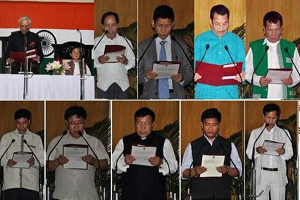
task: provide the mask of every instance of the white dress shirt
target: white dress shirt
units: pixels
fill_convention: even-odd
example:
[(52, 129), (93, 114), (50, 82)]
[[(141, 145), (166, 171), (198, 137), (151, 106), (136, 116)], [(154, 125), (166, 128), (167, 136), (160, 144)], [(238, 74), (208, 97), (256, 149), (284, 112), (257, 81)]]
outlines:
[[(113, 153), (112, 158), (112, 165), (113, 171), (116, 167), (116, 162), (119, 156), (121, 156), (120, 157), (117, 164), (117, 173), (119, 173), (126, 172), (128, 167), (130, 166), (125, 163), (125, 159), (123, 154), (124, 146), (123, 139), (121, 139), (118, 143)], [(164, 145), (163, 148), (163, 154), (165, 158), (168, 162), (170, 167), (171, 174), (175, 173), (177, 171), (178, 167), (177, 161), (173, 150), (172, 145), (168, 139), (165, 139)], [(167, 164), (164, 159), (163, 162), (163, 163), (159, 168), (159, 172), (165, 175), (169, 174), (169, 169)]]
[[(79, 62), (75, 62), (73, 59), (74, 67), (73, 75), (80, 75), (80, 71)], [(88, 66), (86, 64), (86, 71), (85, 73), (87, 76), (91, 76), (91, 72)]]
[[(190, 168), (190, 166), (193, 167), (192, 162), (193, 162), (193, 158), (192, 153), (191, 143), (190, 142), (186, 149), (183, 157), (181, 171), (182, 177), (185, 170)], [(233, 143), (231, 143), (231, 152), (230, 157), (234, 164), (230, 161), (230, 166), (231, 168), (235, 168), (234, 165), (235, 164), (239, 172), (239, 178), (242, 174), (242, 163), (239, 157), (237, 149)], [(212, 147), (213, 143), (210, 140), (209, 141), (205, 135), (204, 136), (210, 144)]]
[[(66, 169), (61, 165), (56, 168), (55, 173), (55, 189), (53, 194), (53, 198), (64, 200), (95, 200), (99, 199), (95, 186), (95, 181), (94, 183), (96, 167), (89, 165), (87, 170)], [(60, 142), (54, 150), (50, 156), (49, 160), (52, 161), (56, 159), (61, 155), (63, 155), (63, 145), (68, 144), (87, 144), (84, 139), (80, 137), (76, 139), (68, 132)], [(84, 130), (83, 135), (89, 143), (93, 149), (100, 160), (105, 158), (109, 162), (109, 157), (104, 146), (99, 139), (87, 134)], [(60, 138), (62, 136), (56, 136), (50, 143), (47, 150), (47, 158), (49, 153), (53, 148)], [(92, 152), (90, 148), (88, 149), (89, 154), (95, 157)]]
[[(22, 150), (22, 140), (26, 140), (28, 144), (36, 155), (41, 164), (42, 168), (44, 164), (44, 154), (42, 141), (40, 136), (28, 130), (26, 132), (23, 137), (19, 133), (17, 129), (16, 130), (8, 133), (4, 134), (1, 140), (0, 155), (2, 155), (11, 143), (14, 138), (15, 141), (8, 150), (5, 154), (1, 161), (1, 165), (3, 166), (4, 172), (4, 183), (3, 188), (4, 190), (8, 189), (17, 188), (23, 188), (36, 191), (39, 191), (39, 165), (36, 159), (34, 157), (34, 165), (27, 169), (15, 168), (7, 166), (8, 160), (13, 158), (14, 152), (18, 152)], [(27, 145), (23, 142), (23, 152), (31, 152)]]
[[(269, 42), (266, 37), (263, 43), (263, 44), (267, 44), (268, 47), (269, 45), (269, 49), (267, 53), (268, 59), (268, 69), (278, 69), (280, 68), (277, 51), (278, 46), (279, 42), (273, 43)], [(279, 99), (286, 98), (286, 92), (284, 89), (285, 85), (283, 84), (269, 84), (268, 87), (268, 91), (267, 98), (270, 99)], [(253, 53), (251, 48), (250, 48), (246, 57), (246, 80), (251, 84), (251, 80), (254, 69), (253, 62)], [(293, 71), (291, 75), (293, 81), (292, 85), (287, 86), (289, 87), (294, 87), (298, 82), (299, 84), (300, 78), (294, 67), (294, 66), (292, 67)], [(300, 61), (299, 54), (297, 48), (295, 48), (293, 59), (294, 62), (297, 67), (298, 71), (300, 71)], [(253, 79), (253, 84), (257, 86), (261, 86), (259, 82), (262, 76), (257, 76), (259, 75), (254, 74)]]
[[(130, 46), (128, 45), (124, 37), (120, 36), (117, 33), (116, 37), (112, 40), (110, 39), (105, 35), (95, 50), (95, 54), (94, 63), (95, 67), (97, 70), (97, 87), (104, 91), (106, 91), (109, 87), (111, 85), (116, 82), (121, 88), (124, 92), (130, 86), (128, 78), (127, 71), (135, 66), (135, 57), (134, 53), (130, 47), (131, 45), (132, 48), (132, 46), (131, 42), (127, 39), (128, 43), (129, 42)], [(105, 47), (107, 45), (121, 45), (126, 47), (124, 55), (125, 55), (128, 61), (128, 62), (127, 66), (121, 63), (106, 63), (102, 64), (98, 62), (98, 57), (104, 55)], [(102, 36), (95, 38), (95, 45), (97, 45), (99, 41)]]

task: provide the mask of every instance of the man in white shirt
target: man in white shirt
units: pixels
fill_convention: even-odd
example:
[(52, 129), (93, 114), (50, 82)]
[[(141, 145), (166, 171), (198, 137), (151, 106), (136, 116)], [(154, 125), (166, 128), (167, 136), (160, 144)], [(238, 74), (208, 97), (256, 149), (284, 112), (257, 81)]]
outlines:
[[(49, 171), (55, 171), (55, 189), (53, 195), (53, 199), (66, 200), (95, 200), (99, 199), (94, 181), (95, 177), (95, 171), (99, 168), (103, 170), (108, 168), (109, 161), (109, 157), (101, 141), (94, 137), (87, 134), (84, 129), (87, 116), (87, 114), (84, 108), (79, 106), (70, 106), (65, 112), (65, 121), (68, 131), (65, 136), (59, 136), (53, 139), (50, 143), (47, 150), (47, 158), (52, 150), (49, 161)], [(87, 163), (87, 170), (65, 168), (64, 164), (68, 163), (69, 159), (64, 154), (64, 145), (70, 144), (83, 145), (87, 145), (87, 142), (89, 143), (88, 155), (82, 156), (81, 160)], [(97, 156), (93, 155), (92, 147)], [(54, 146), (58, 143), (58, 144), (52, 152)], [(99, 158), (99, 163), (96, 158), (97, 157)], [(60, 142), (58, 140), (63, 137)], [(86, 142), (83, 138), (87, 140)]]
[[(68, 70), (66, 70), (66, 75), (81, 75), (81, 73), (84, 73), (84, 75), (91, 76), (91, 73), (89, 68), (85, 63), (84, 70), (84, 71), (82, 70), (81, 65), (82, 65), (80, 59), (80, 47), (75, 47), (77, 46), (73, 47), (72, 52), (71, 51), (70, 55), (72, 59), (71, 61), (67, 63), (69, 65), (70, 69)], [(81, 72), (82, 71), (84, 72)]]
[[(122, 173), (122, 191), (121, 200), (166, 200), (166, 183), (165, 176), (169, 174), (169, 171), (172, 174), (176, 172), (178, 166), (172, 145), (169, 140), (157, 134), (153, 131), (155, 119), (155, 115), (153, 111), (146, 107), (143, 107), (136, 111), (134, 118), (136, 132), (126, 136), (119, 141), (112, 155), (112, 165), (113, 169), (117, 169), (117, 173)], [(148, 158), (148, 166), (140, 165), (135, 163), (136, 158), (131, 153), (133, 146), (139, 146), (139, 145), (156, 147), (156, 151), (155, 156)]]
[[(252, 160), (252, 154), (253, 148), (255, 149), (254, 160), (255, 158), (256, 180), (256, 190), (258, 195), (262, 191), (263, 191), (262, 195), (256, 198), (258, 200), (268, 200), (271, 193), (271, 200), (285, 200), (285, 187), (288, 182), (286, 174), (287, 172), (286, 161), (290, 159), (293, 155), (292, 143), (291, 142), (291, 137), (288, 131), (281, 128), (276, 125), (276, 123), (280, 116), (280, 107), (274, 103), (270, 103), (265, 105), (263, 109), (263, 114), (264, 124), (263, 126), (253, 130), (251, 133), (246, 151), (248, 158)], [(262, 147), (265, 140), (271, 140), (277, 142), (284, 143), (284, 147), (276, 149), (277, 155), (270, 155), (266, 149)], [(261, 131), (263, 133), (260, 135)], [(255, 143), (256, 139), (258, 141)]]
[[(119, 21), (119, 17), (117, 13), (111, 12), (110, 11), (103, 14), (101, 20), (102, 26), (105, 32), (102, 36), (96, 38), (95, 41), (94, 56), (95, 54), (94, 64), (97, 71), (97, 98), (112, 99), (129, 99), (129, 81), (127, 71), (135, 66), (135, 56), (132, 50), (132, 45), (130, 41), (126, 38), (118, 34)], [(117, 62), (109, 61), (114, 59), (109, 57), (105, 55), (105, 51), (106, 45), (121, 45), (126, 47), (125, 53), (121, 55), (116, 57)]]
[[(44, 162), (43, 161), (44, 157), (43, 144), (40, 136), (30, 131), (29, 129), (31, 122), (31, 112), (26, 109), (21, 109), (16, 111), (14, 117), (16, 126), (16, 130), (8, 133), (4, 134), (1, 140), (0, 151), (0, 155), (3, 155), (6, 149), (8, 149), (1, 161), (1, 165), (3, 166), (4, 182), (3, 187), (5, 200), (25, 200), (29, 199), (34, 200), (39, 200), (39, 188), (39, 178), (39, 169), (39, 163), (43, 166)], [(17, 161), (13, 157), (15, 152), (31, 152), (30, 148), (24, 143), (27, 143), (38, 158), (38, 162), (34, 156), (27, 160), (29, 167), (27, 168), (21, 168), (17, 166)]]
[[(253, 98), (267, 98), (272, 99), (295, 98), (294, 86), (298, 83), (300, 79), (299, 75), (292, 62), (292, 58), (299, 72), (300, 70), (300, 60), (298, 51), (295, 44), (281, 38), (283, 29), (283, 18), (277, 11), (270, 11), (265, 15), (263, 20), (264, 26), (264, 32), (265, 38), (251, 42), (249, 51), (246, 58), (246, 79), (251, 84), (253, 76)], [(267, 73), (268, 69), (291, 69), (293, 73), (289, 76), (281, 79), (281, 84), (271, 84), (272, 79), (265, 77)], [(255, 74), (253, 73), (256, 68)]]

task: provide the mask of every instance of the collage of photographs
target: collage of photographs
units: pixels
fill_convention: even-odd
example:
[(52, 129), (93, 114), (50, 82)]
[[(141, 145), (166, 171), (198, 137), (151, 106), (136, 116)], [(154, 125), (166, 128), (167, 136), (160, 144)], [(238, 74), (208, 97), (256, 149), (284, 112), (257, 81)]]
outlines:
[(0, 200), (298, 200), (300, 187), (298, 169), (299, 165), (300, 93), (300, 0), (0, 0), (0, 107), (0, 165)]

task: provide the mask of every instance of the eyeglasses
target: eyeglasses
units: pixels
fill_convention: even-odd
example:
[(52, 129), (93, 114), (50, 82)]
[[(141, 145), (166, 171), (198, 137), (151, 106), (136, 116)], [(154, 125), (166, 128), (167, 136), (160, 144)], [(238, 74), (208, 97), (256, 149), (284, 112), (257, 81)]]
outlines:
[(213, 26), (217, 29), (218, 29), (222, 28), (223, 30), (223, 28), (226, 29), (228, 28), (229, 24), (230, 23), (226, 22), (222, 24), (218, 23), (213, 23)]
[(139, 126), (148, 126), (152, 125), (152, 122), (148, 121), (146, 122), (136, 122), (136, 125)]
[(70, 126), (76, 127), (74, 126), (78, 125), (76, 126), (81, 126), (85, 123), (83, 122), (76, 122), (78, 123), (74, 122), (71, 122), (67, 124)]

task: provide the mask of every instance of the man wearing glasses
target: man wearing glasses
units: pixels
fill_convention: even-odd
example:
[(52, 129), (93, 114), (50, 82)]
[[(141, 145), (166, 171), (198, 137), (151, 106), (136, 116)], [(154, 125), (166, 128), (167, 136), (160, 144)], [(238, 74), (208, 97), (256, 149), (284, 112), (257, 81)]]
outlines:
[(9, 37), (9, 41), (7, 49), (5, 53), (6, 66), (7, 65), (11, 65), (11, 72), (12, 74), (16, 74), (22, 70), (24, 71), (24, 63), (17, 63), (14, 59), (10, 57), (12, 51), (13, 52), (24, 52), (36, 49), (36, 57), (32, 58), (32, 60), (27, 64), (31, 66), (31, 71), (36, 74), (40, 73), (39, 63), (42, 61), (44, 56), (41, 47), (41, 43), (40, 39), (38, 35), (32, 32), (30, 32), (31, 24), (31, 20), (30, 18), (26, 16), (22, 16), (19, 20), (19, 27), (20, 31), (12, 32), (10, 36)]
[[(132, 45), (130, 41), (126, 38), (118, 34), (119, 20), (118, 14), (110, 11), (103, 14), (101, 18), (101, 21), (104, 32), (102, 36), (95, 38), (95, 45), (94, 49), (95, 53), (94, 65), (97, 70), (97, 98), (106, 99), (129, 99), (129, 80), (127, 75), (127, 71), (135, 66), (135, 56), (132, 50)], [(105, 55), (105, 50), (107, 45), (120, 45), (126, 47), (125, 52), (119, 56), (115, 58), (111, 58)]]
[[(122, 192), (121, 199), (124, 200), (166, 200), (166, 184), (165, 175), (169, 174), (169, 169), (167, 163), (169, 164), (171, 174), (177, 171), (178, 166), (172, 146), (169, 140), (163, 137), (158, 135), (153, 131), (155, 118), (154, 112), (146, 107), (137, 110), (134, 116), (136, 133), (123, 137), (118, 143), (112, 155), (112, 165), (114, 170), (117, 165), (117, 172), (122, 174)], [(136, 158), (132, 154), (132, 150), (133, 146), (156, 147), (156, 151), (155, 156), (150, 157), (148, 160), (148, 166), (140, 165), (135, 163)]]
[[(203, 62), (206, 63), (219, 65), (232, 64), (229, 54), (230, 53), (235, 63), (242, 62), (243, 64), (242, 72), (240, 75), (236, 74), (235, 78), (238, 82), (242, 82), (240, 76), (244, 79), (245, 58), (245, 49), (244, 44), (241, 38), (234, 34), (228, 31), (229, 25), (229, 12), (228, 8), (223, 5), (217, 5), (211, 8), (210, 15), (210, 22), (211, 30), (205, 32), (199, 35), (195, 40), (195, 60), (200, 61), (204, 56)], [(197, 82), (195, 90), (195, 99), (235, 99), (239, 98), (239, 93), (237, 85), (228, 85), (214, 86), (206, 84), (198, 83)], [(195, 73), (194, 81), (199, 81), (202, 77), (199, 73)], [(227, 46), (229, 53), (227, 51), (224, 46)], [(198, 67), (196, 63), (195, 68), (196, 70)]]
[[(300, 60), (298, 51), (294, 43), (293, 43), (281, 38), (283, 29), (283, 19), (279, 12), (271, 11), (266, 13), (263, 20), (263, 29), (265, 38), (250, 42), (250, 47), (246, 59), (246, 79), (250, 84), (253, 76), (253, 90), (254, 98), (269, 98), (274, 99), (291, 98), (295, 98), (295, 94), (292, 87), (299, 83), (300, 78), (296, 69), (293, 68), (292, 58), (299, 72), (300, 68)], [(266, 78), (267, 71), (272, 68), (273, 69), (291, 69), (292, 73), (288, 77), (280, 79), (281, 84), (271, 84), (272, 78)], [(257, 69), (253, 75), (254, 67)]]
[[(97, 193), (94, 182), (95, 174), (96, 169), (107, 169), (108, 167), (109, 157), (101, 141), (94, 137), (87, 134), (84, 129), (87, 116), (87, 114), (84, 108), (79, 106), (70, 106), (65, 112), (65, 122), (68, 130), (59, 143), (58, 141), (62, 136), (55, 137), (50, 143), (47, 150), (47, 158), (49, 153), (58, 142), (58, 144), (50, 156), (49, 160), (49, 171), (55, 171), (55, 189), (53, 195), (53, 199), (65, 200), (69, 199), (78, 200), (84, 199), (91, 200), (99, 199)], [(87, 145), (87, 142), (89, 143), (99, 159), (99, 164), (98, 162), (93, 154), (91, 149), (88, 149), (88, 155), (82, 156), (81, 159), (87, 163), (87, 169), (84, 170), (65, 168), (65, 164), (69, 162), (68, 157), (64, 156), (64, 145), (70, 144), (83, 145)], [(86, 142), (83, 137), (88, 141)]]
[[(43, 148), (43, 144), (40, 136), (30, 131), (29, 129), (31, 122), (31, 112), (26, 109), (21, 109), (16, 111), (14, 116), (16, 128), (17, 129), (13, 131), (4, 135), (1, 140), (0, 151), (1, 156), (7, 150), (3, 157), (1, 161), (1, 166), (3, 166), (4, 184), (3, 183), (4, 197), (5, 200), (22, 200), (26, 199), (39, 200), (39, 162), (41, 163), (41, 168), (43, 165), (44, 153)], [(20, 166), (21, 163), (14, 158), (17, 152), (31, 152), (28, 146), (24, 143), (25, 140), (37, 157), (39, 161), (38, 162), (34, 156), (30, 157), (27, 161), (28, 167), (25, 168)]]

